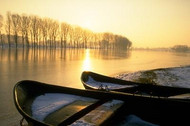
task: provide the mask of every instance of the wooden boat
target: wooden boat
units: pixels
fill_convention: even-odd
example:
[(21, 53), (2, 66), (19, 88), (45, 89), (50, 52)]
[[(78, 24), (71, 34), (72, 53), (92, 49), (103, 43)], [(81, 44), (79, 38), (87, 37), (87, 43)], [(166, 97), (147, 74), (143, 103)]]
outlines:
[[(124, 80), (118, 79), (111, 77), (103, 75), (88, 71), (84, 71), (81, 76), (81, 80), (83, 84), (86, 89), (105, 90), (117, 91), (122, 92), (135, 94), (139, 94), (152, 96), (167, 97), (179, 95), (183, 94), (187, 94), (186, 98), (189, 97), (190, 97), (190, 90), (189, 88), (185, 88), (173, 87), (157, 85), (149, 84), (138, 83)], [(188, 100), (190, 99), (185, 99)]]
[(36, 126), (50, 126), (79, 125), (117, 125), (122, 123), (129, 124), (135, 123), (136, 124), (140, 123), (146, 125), (152, 125), (156, 124), (161, 125), (174, 125), (178, 124), (182, 125), (184, 124), (188, 125), (189, 123), (187, 114), (189, 114), (189, 107), (190, 103), (185, 101), (181, 101), (177, 99), (158, 98), (146, 97), (137, 95), (133, 95), (125, 93), (112, 92), (106, 92), (91, 90), (76, 89), (67, 87), (62, 87), (43, 83), (34, 81), (25, 80), (17, 83), (14, 88), (14, 99), (15, 105), (20, 114), (25, 118), (29, 125)]

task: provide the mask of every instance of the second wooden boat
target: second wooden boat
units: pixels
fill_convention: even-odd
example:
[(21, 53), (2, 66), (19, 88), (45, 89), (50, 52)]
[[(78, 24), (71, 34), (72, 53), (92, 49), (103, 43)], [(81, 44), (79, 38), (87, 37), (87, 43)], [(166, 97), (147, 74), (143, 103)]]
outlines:
[[(139, 94), (152, 96), (165, 97), (172, 97), (178, 95), (183, 96), (187, 96), (181, 98), (186, 98), (187, 101), (190, 96), (190, 89), (188, 88), (171, 87), (167, 86), (156, 85), (139, 83), (123, 80), (107, 76), (92, 72), (88, 71), (84, 71), (81, 76), (81, 80), (83, 84), (86, 89), (103, 90), (107, 90), (123, 92), (126, 93)], [(182, 94), (187, 94), (185, 95), (180, 95)]]

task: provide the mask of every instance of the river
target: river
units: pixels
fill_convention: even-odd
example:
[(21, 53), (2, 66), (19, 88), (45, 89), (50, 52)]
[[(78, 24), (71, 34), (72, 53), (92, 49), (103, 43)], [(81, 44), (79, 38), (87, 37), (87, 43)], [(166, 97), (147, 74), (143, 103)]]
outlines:
[(86, 70), (95, 72), (111, 76), (115, 76), (120, 73), (127, 72), (133, 72), (141, 70), (146, 70), (159, 68), (176, 67), (181, 66), (190, 65), (190, 53), (186, 53), (162, 51), (136, 51), (121, 51), (89, 49), (67, 49), (63, 50), (59, 49), (54, 50), (46, 49), (4, 49), (0, 48), (0, 98), (1, 102), (0, 107), (0, 126), (18, 126), (21, 118), (22, 118), (16, 109), (13, 100), (13, 88), (15, 84), (19, 81), (24, 80), (34, 80), (52, 84), (70, 87), (79, 88), (83, 88), (80, 79), (81, 73)]

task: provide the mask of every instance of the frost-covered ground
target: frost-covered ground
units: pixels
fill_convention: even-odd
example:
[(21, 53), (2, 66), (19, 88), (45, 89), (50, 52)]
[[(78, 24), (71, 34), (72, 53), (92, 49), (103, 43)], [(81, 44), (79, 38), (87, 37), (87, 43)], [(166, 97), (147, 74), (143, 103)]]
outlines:
[(190, 66), (184, 66), (182, 67), (164, 68), (157, 69), (144, 71), (140, 71), (132, 73), (123, 73), (116, 76), (116, 78), (132, 81), (144, 83), (150, 83), (154, 84), (167, 86), (180, 87), (190, 88)]

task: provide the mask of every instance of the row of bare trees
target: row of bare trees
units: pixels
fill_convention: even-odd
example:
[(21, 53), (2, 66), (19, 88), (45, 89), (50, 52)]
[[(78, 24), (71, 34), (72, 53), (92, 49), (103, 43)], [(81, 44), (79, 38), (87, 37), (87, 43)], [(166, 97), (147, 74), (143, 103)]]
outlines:
[[(132, 44), (126, 37), (119, 35), (114, 35), (116, 34), (105, 32), (107, 33), (95, 33), (87, 29), (81, 28), (83, 27), (75, 26), (71, 25), (64, 22), (59, 23), (58, 21), (48, 18), (43, 18), (36, 16), (30, 15), (26, 15), (12, 14), (11, 12), (7, 12), (5, 22), (2, 15), (0, 15), (0, 26), (1, 46), (6, 46), (11, 47), (13, 46), (17, 48), (19, 46), (25, 48), (31, 47), (36, 48), (58, 48), (56, 47), (63, 48), (92, 48), (115, 49), (128, 49), (130, 48)], [(3, 39), (2, 34), (3, 30), (6, 37), (6, 39)]]

